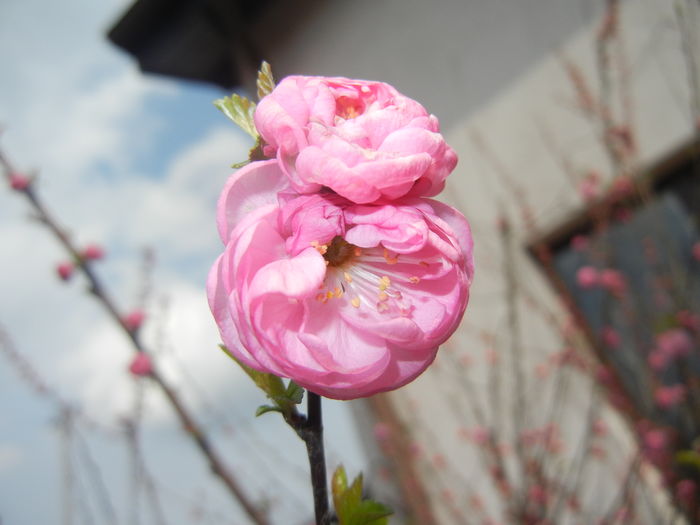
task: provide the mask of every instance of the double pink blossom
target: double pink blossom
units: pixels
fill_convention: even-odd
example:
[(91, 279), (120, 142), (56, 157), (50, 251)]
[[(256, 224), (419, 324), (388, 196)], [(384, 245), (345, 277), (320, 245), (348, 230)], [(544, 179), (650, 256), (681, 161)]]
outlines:
[(209, 302), (225, 345), (239, 359), (255, 369), (290, 378), (314, 392), (337, 399), (350, 399), (396, 388), (414, 379), (433, 361), (438, 347), (457, 327), (467, 303), (472, 275), (472, 241), (468, 224), (459, 212), (435, 200), (411, 197), (370, 205), (354, 202), (331, 190), (300, 195), (277, 159), (255, 162), (238, 171), (227, 183), (218, 203), (218, 227), (225, 249), (210, 272), (207, 286)]
[(326, 187), (356, 203), (367, 203), (410, 196), (434, 196), (443, 189), (445, 179), (456, 165), (457, 156), (440, 135), (438, 120), (419, 104), (385, 83), (341, 78), (291, 76), (282, 80), (272, 93), (261, 100), (255, 112), (255, 125), (265, 143), (264, 151), (267, 156), (277, 158), (280, 168), (289, 179), (294, 189), (301, 193), (314, 193)]

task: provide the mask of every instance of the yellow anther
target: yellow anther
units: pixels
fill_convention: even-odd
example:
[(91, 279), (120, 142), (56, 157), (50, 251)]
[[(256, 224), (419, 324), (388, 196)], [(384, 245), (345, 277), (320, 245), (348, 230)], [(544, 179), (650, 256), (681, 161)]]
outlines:
[(352, 306), (356, 308), (359, 308), (360, 306), (360, 301), (359, 297), (354, 297), (351, 301)]
[(332, 299), (334, 295), (332, 291), (328, 291), (326, 294), (326, 298), (328, 299)]
[(387, 264), (392, 265), (397, 263), (398, 261), (398, 255), (391, 257), (388, 250), (385, 248), (383, 252), (383, 256)]
[(383, 291), (382, 291), (378, 294), (378, 298), (380, 302), (384, 302), (388, 300), (389, 297), (387, 293)]
[(340, 287), (336, 287), (334, 290), (334, 296), (338, 298), (342, 296), (343, 292), (341, 288)]
[(379, 289), (383, 291), (387, 289), (391, 284), (390, 278), (387, 276), (382, 276), (380, 279)]
[(319, 241), (311, 241), (310, 244), (313, 247), (322, 255), (324, 255), (327, 251), (329, 246), (320, 244)]
[(411, 282), (413, 284), (417, 284), (420, 282), (420, 278), (416, 276), (412, 276), (410, 277), (409, 278), (409, 282)]
[(347, 283), (352, 283), (353, 280), (351, 275), (347, 272), (344, 272), (344, 278)]

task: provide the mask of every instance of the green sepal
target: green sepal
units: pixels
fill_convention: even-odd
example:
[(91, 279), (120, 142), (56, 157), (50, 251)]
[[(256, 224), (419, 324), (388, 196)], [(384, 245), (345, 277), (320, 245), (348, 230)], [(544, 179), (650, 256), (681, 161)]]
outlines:
[(286, 389), (285, 394), (286, 399), (295, 404), (299, 404), (302, 402), (305, 390), (297, 384), (291, 379), (288, 384)]
[(253, 116), (256, 107), (255, 103), (247, 98), (234, 93), (230, 96), (215, 100), (214, 105), (236, 124), (253, 138), (256, 142), (259, 136), (254, 124)]
[(265, 96), (271, 93), (275, 89), (275, 84), (271, 70), (270, 64), (265, 61), (263, 61), (259, 70), (256, 83), (257, 87), (257, 96), (259, 101)]
[(334, 473), (331, 484), (335, 509), (340, 525), (388, 525), (388, 517), (394, 513), (390, 508), (378, 502), (368, 499), (362, 500), (363, 480), (362, 474), (358, 475), (348, 488), (347, 483), (347, 476), (344, 468), (341, 464)]
[(258, 417), (266, 413), (273, 412), (282, 412), (281, 408), (277, 407), (278, 406), (266, 405), (261, 405), (256, 409), (255, 416)]
[(248, 165), (251, 161), (248, 159), (241, 162), (235, 163), (231, 165), (231, 168), (236, 170)]
[(280, 377), (273, 374), (258, 371), (248, 366), (237, 358), (223, 345), (219, 345), (222, 351), (239, 365), (243, 370), (266, 395), (274, 404), (273, 406), (267, 405), (260, 406), (256, 411), (256, 416), (272, 411), (287, 413), (292, 411), (295, 405), (301, 403), (304, 393), (304, 389), (291, 380), (286, 386), (284, 382)]

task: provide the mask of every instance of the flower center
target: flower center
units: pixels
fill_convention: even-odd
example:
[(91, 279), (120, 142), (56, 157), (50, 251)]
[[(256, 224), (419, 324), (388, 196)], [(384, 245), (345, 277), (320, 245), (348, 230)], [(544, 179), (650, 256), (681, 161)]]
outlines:
[(345, 96), (341, 96), (336, 99), (336, 115), (346, 120), (358, 117), (360, 115), (364, 112), (364, 103), (360, 100)]
[(359, 248), (347, 242), (340, 236), (335, 236), (327, 247), (323, 256), (329, 267), (338, 267), (343, 265), (349, 261), (359, 253)]

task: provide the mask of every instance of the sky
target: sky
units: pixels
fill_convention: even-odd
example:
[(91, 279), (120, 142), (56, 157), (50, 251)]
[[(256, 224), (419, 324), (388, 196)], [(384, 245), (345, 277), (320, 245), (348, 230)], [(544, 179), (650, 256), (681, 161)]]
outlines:
[[(218, 335), (207, 306), (204, 288), (207, 271), (221, 249), (214, 222), (216, 198), (234, 163), (245, 158), (250, 139), (215, 109), (211, 101), (227, 93), (205, 86), (142, 75), (131, 59), (106, 41), (105, 32), (129, 5), (128, 0), (78, 1), (3, 0), (0, 4), (0, 146), (18, 170), (37, 175), (38, 193), (78, 245), (96, 242), (105, 248), (108, 257), (98, 264), (98, 271), (123, 311), (144, 306), (148, 315), (143, 335), (155, 350), (159, 365), (212, 435), (253, 498), (269, 499), (277, 523), (302, 523), (312, 511), (303, 445), (275, 413), (255, 420), (253, 412), (265, 399), (217, 348)], [(55, 266), (66, 258), (55, 240), (32, 219), (27, 203), (3, 184), (0, 192), (0, 330), (54, 394), (81, 411), (70, 439), (61, 436), (56, 399), (38, 395), (3, 351), (0, 364), (0, 522), (15, 525), (66, 523), (245, 523), (210, 474), (190, 441), (180, 432), (170, 410), (152, 386), (136, 380), (126, 371), (133, 353), (122, 336), (86, 292), (85, 282), (78, 278), (63, 284), (55, 275)], [(366, 466), (360, 436), (351, 422), (348, 403), (325, 401), (327, 458), (331, 469), (342, 460), (350, 475)], [(134, 413), (134, 406), (141, 406), (143, 463), (153, 477), (164, 519), (148, 501), (146, 488), (134, 491), (134, 471), (120, 421)], [(154, 254), (153, 271), (145, 279), (143, 256), (145, 248)], [(143, 289), (151, 290), (144, 304)]]

